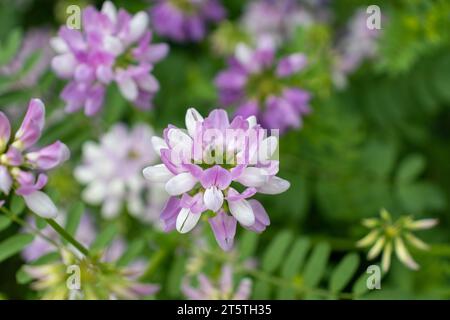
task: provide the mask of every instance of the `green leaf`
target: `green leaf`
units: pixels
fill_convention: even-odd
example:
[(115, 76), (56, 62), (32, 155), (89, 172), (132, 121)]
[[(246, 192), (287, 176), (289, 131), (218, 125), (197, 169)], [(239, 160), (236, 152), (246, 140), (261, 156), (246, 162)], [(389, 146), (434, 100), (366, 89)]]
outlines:
[[(293, 281), (294, 276), (299, 272), (304, 262), (307, 253), (310, 247), (310, 243), (309, 239), (305, 238), (299, 238), (294, 244), (290, 252), (282, 266), (281, 275), (284, 279), (288, 279), (289, 281)], [(295, 292), (293, 288), (286, 288), (280, 287), (278, 291), (278, 299), (294, 299), (295, 295)]]
[(167, 290), (170, 296), (173, 297), (178, 297), (180, 292), (181, 283), (185, 272), (186, 258), (184, 255), (176, 255), (175, 260), (171, 267), (167, 280)]
[(12, 31), (6, 41), (5, 46), (1, 46), (0, 49), (0, 66), (9, 63), (13, 58), (16, 54), (20, 47), (22, 39), (22, 32), (17, 29)]
[(99, 251), (103, 249), (109, 245), (112, 241), (118, 232), (117, 227), (115, 224), (111, 224), (105, 228), (97, 237), (93, 243), (90, 248), (93, 251)]
[(362, 296), (364, 294), (369, 290), (367, 287), (367, 280), (368, 278), (371, 274), (364, 272), (355, 282), (352, 288), (352, 292), (355, 296), (356, 297)]
[(107, 124), (110, 125), (119, 121), (125, 112), (127, 108), (127, 102), (120, 93), (120, 91), (116, 85), (112, 85), (108, 90), (106, 96), (106, 103), (108, 106), (108, 111), (109, 112), (105, 113), (104, 119)]
[(240, 253), (240, 259), (243, 260), (252, 256), (254, 253), (256, 249), (259, 237), (255, 232), (245, 232), (242, 236), (239, 241), (239, 248), (238, 252)]
[(270, 291), (271, 287), (269, 283), (265, 281), (260, 281), (262, 280), (258, 281), (257, 281), (254, 287), (253, 292), (253, 299), (260, 300), (269, 299), (270, 297)]
[(330, 253), (330, 247), (328, 243), (319, 243), (313, 250), (308, 260), (303, 273), (304, 282), (306, 286), (312, 288), (318, 285), (325, 271)]
[(3, 215), (1, 215), (0, 218), (0, 231), (4, 230), (5, 229), (11, 224), (11, 220), (5, 216)]
[(44, 229), (47, 225), (47, 224), (46, 220), (36, 215), (32, 218), (34, 218), (36, 225), (36, 227), (40, 230)]
[(34, 238), (34, 236), (29, 234), (18, 234), (8, 238), (0, 243), (0, 262), (14, 255), (19, 252), (26, 246), (32, 242)]
[(80, 202), (78, 202), (69, 209), (65, 226), (66, 231), (71, 235), (73, 236), (75, 235), (79, 225), (82, 216), (85, 210), (84, 204)]
[(292, 234), (288, 231), (283, 231), (279, 233), (271, 243), (266, 251), (262, 260), (262, 269), (267, 272), (272, 272), (278, 267), (282, 260), (285, 256), (285, 253), (288, 247), (292, 240)]
[(349, 282), (358, 268), (359, 264), (359, 256), (355, 253), (350, 253), (345, 256), (335, 268), (331, 276), (329, 285), (330, 289), (333, 293), (337, 293), (343, 290)]
[(397, 185), (407, 184), (412, 182), (422, 173), (424, 169), (426, 164), (425, 159), (422, 155), (416, 154), (409, 156), (402, 161), (400, 167), (397, 172), (396, 177), (396, 181)]
[(125, 252), (120, 258), (117, 262), (118, 267), (119, 266), (126, 266), (134, 259), (139, 256), (143, 250), (145, 246), (145, 242), (143, 239), (139, 239), (130, 243), (130, 244)]
[(18, 215), (22, 213), (25, 208), (25, 203), (22, 197), (14, 195), (12, 198), (10, 206), (10, 210), (14, 215)]
[(295, 243), (285, 261), (282, 268), (281, 275), (285, 278), (290, 278), (294, 276), (298, 273), (302, 266), (305, 257), (310, 247), (310, 243), (309, 239), (305, 238), (299, 238)]

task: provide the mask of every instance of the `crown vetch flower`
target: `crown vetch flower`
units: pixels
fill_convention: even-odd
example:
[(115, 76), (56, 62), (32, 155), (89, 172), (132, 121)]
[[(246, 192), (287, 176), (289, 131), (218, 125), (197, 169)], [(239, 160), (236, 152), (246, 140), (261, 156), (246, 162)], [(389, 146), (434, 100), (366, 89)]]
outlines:
[(406, 246), (408, 244), (418, 249), (426, 250), (430, 247), (417, 237), (413, 235), (412, 231), (432, 228), (438, 223), (438, 219), (430, 219), (414, 220), (409, 216), (404, 216), (394, 221), (388, 211), (382, 209), (380, 213), (380, 218), (372, 218), (363, 220), (362, 224), (371, 230), (366, 236), (358, 241), (356, 245), (359, 247), (371, 247), (368, 253), (368, 259), (372, 260), (382, 253), (382, 267), (385, 272), (389, 270), (392, 252), (395, 252), (399, 260), (410, 269), (414, 270), (418, 270), (419, 266), (412, 258)]
[(223, 19), (226, 15), (224, 8), (218, 0), (159, 0), (151, 10), (152, 21), (156, 31), (161, 35), (165, 36), (179, 42), (193, 41), (194, 42), (202, 40), (205, 36), (208, 23), (217, 22)]
[(14, 136), (11, 135), (11, 127), (8, 119), (4, 113), (0, 111), (0, 196), (7, 196), (13, 191), (18, 195), (22, 196), (30, 210), (43, 217), (48, 218), (54, 218), (57, 214), (57, 210), (51, 199), (44, 193), (40, 190), (47, 184), (47, 176), (45, 172), (58, 166), (69, 158), (70, 153), (66, 145), (59, 141), (45, 147), (40, 148), (34, 147), (41, 135), (44, 126), (45, 116), (45, 108), (43, 103), (38, 99), (32, 99), (29, 104), (28, 110), (20, 127)]
[(90, 6), (84, 9), (82, 15), (82, 31), (71, 29), (65, 26), (61, 27), (57, 37), (52, 39), (51, 43), (57, 54), (52, 61), (52, 67), (58, 76), (70, 80), (60, 95), (66, 103), (66, 112), (74, 112), (83, 108), (86, 115), (91, 116), (97, 113), (102, 107), (105, 93), (105, 88), (113, 82), (117, 83), (122, 96), (144, 110), (150, 108), (153, 97), (159, 89), (159, 83), (151, 73), (154, 64), (166, 56), (168, 49), (167, 44), (151, 44), (152, 34), (148, 27), (148, 15), (144, 12), (139, 12), (132, 16), (123, 9), (117, 10), (111, 2), (107, 1), (103, 4), (101, 12)]
[(253, 49), (244, 44), (239, 44), (236, 48), (235, 55), (231, 58), (227, 69), (219, 73), (215, 80), (215, 84), (219, 91), (219, 99), (224, 106), (233, 105), (237, 107), (236, 113), (245, 117), (255, 115), (264, 128), (279, 129), (282, 133), (289, 128), (299, 128), (302, 124), (302, 116), (310, 112), (309, 102), (311, 94), (292, 83), (293, 75), (301, 71), (307, 64), (307, 59), (303, 54), (297, 53), (286, 56), (278, 60), (275, 59), (275, 49), (272, 41), (260, 41), (257, 48)]
[(269, 217), (261, 204), (255, 200), (247, 200), (257, 193), (274, 194), (282, 193), (290, 187), (289, 182), (276, 176), (280, 161), (271, 159), (278, 145), (278, 139), (276, 135), (266, 136), (266, 131), (257, 124), (255, 117), (244, 118), (237, 115), (230, 124), (226, 111), (222, 109), (213, 110), (205, 120), (195, 109), (191, 108), (186, 113), (186, 132), (171, 125), (164, 130), (164, 139), (153, 137), (152, 142), (155, 149), (161, 157), (162, 164), (144, 168), (143, 175), (151, 181), (165, 183), (165, 189), (171, 196), (160, 216), (166, 231), (176, 229), (181, 233), (187, 233), (196, 226), (202, 215), (206, 215), (220, 247), (225, 250), (231, 250), (238, 221), (243, 227), (261, 233), (270, 223)]
[(76, 179), (87, 186), (82, 194), (83, 200), (90, 204), (97, 205), (102, 204), (101, 214), (107, 218), (117, 217), (125, 203), (130, 213), (142, 219), (152, 221), (157, 220), (158, 215), (166, 200), (167, 196), (160, 186), (151, 183), (142, 177), (142, 169), (150, 163), (156, 163), (157, 154), (147, 146), (153, 135), (153, 131), (148, 125), (138, 124), (129, 130), (124, 124), (116, 124), (101, 138), (99, 143), (87, 142), (83, 145), (83, 163), (75, 169), (74, 174)]
[[(101, 258), (95, 257), (81, 257), (66, 249), (60, 250), (60, 259), (46, 264), (38, 265), (27, 265), (24, 269), (34, 280), (30, 287), (39, 292), (42, 300), (82, 299), (87, 300), (109, 299), (113, 300), (118, 299), (137, 299), (152, 295), (159, 291), (159, 286), (151, 283), (142, 283), (137, 279), (142, 275), (146, 264), (139, 260), (134, 261), (126, 266), (118, 266), (117, 261), (124, 253), (126, 246), (122, 241), (116, 240), (112, 244), (104, 253)], [(67, 286), (70, 275), (68, 267), (75, 265), (79, 268), (80, 282), (78, 288)], [(114, 251), (112, 254), (109, 249)]]
[(185, 279), (182, 285), (182, 293), (188, 298), (192, 300), (245, 300), (249, 299), (251, 293), (252, 281), (248, 278), (242, 279), (234, 293), (233, 290), (233, 271), (231, 266), (225, 265), (222, 269), (222, 273), (220, 279), (217, 284), (212, 281), (204, 274), (199, 274), (198, 278), (199, 286), (198, 288), (193, 287), (188, 283), (188, 279)]

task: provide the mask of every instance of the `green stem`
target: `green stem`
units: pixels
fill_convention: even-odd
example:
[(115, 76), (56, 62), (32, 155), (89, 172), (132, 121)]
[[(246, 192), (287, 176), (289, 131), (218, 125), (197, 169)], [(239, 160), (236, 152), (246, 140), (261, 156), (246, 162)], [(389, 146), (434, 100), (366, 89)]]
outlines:
[(0, 210), (12, 221), (18, 224), (27, 230), (34, 235), (40, 237), (45, 240), (59, 249), (62, 247), (56, 242), (52, 239), (45, 235), (39, 230), (28, 224), (27, 222), (8, 210), (7, 208), (1, 207)]
[(62, 237), (76, 248), (83, 254), (86, 256), (90, 256), (89, 250), (85, 247), (73, 237), (55, 221), (52, 219), (46, 219), (47, 223)]

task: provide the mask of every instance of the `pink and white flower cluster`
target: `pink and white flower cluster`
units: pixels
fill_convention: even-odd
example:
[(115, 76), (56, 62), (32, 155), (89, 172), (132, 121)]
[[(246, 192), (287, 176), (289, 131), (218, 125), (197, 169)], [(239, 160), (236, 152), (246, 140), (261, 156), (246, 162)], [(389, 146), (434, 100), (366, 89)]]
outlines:
[(145, 12), (139, 12), (132, 16), (123, 9), (117, 10), (111, 2), (107, 1), (99, 12), (93, 7), (88, 7), (82, 11), (82, 31), (69, 28), (65, 26), (61, 27), (57, 37), (52, 39), (51, 43), (57, 54), (52, 61), (52, 67), (58, 76), (69, 81), (62, 92), (61, 97), (66, 103), (66, 112), (74, 112), (83, 108), (86, 115), (92, 116), (102, 108), (106, 87), (115, 81), (123, 97), (135, 104), (139, 108), (148, 109), (155, 94), (159, 89), (159, 84), (156, 78), (151, 74), (154, 64), (166, 56), (168, 49), (167, 44), (151, 44), (152, 33), (148, 28), (149, 18)]
[(50, 198), (44, 193), (40, 191), (47, 183), (48, 178), (45, 172), (58, 166), (69, 158), (70, 153), (66, 145), (59, 141), (45, 147), (40, 148), (34, 147), (41, 135), (44, 126), (45, 118), (45, 108), (43, 103), (38, 99), (32, 99), (29, 104), (28, 110), (20, 127), (14, 136), (11, 135), (11, 126), (9, 120), (3, 112), (0, 112), (0, 196), (5, 198), (3, 200), (0, 198), (0, 206), (3, 204), (9, 194), (13, 191), (18, 195), (23, 197), (28, 207), (37, 214), (45, 218), (54, 218), (57, 214), (57, 209)]
[(218, 243), (222, 249), (229, 251), (232, 247), (238, 221), (246, 229), (261, 233), (270, 223), (270, 219), (261, 203), (250, 198), (257, 193), (270, 194), (282, 193), (290, 187), (289, 182), (276, 176), (280, 161), (272, 159), (278, 144), (278, 137), (274, 135), (267, 136), (266, 131), (257, 124), (255, 117), (244, 118), (237, 115), (230, 124), (226, 111), (219, 109), (214, 110), (204, 119), (195, 109), (191, 108), (186, 113), (186, 131), (170, 126), (164, 130), (164, 138), (152, 137), (152, 143), (161, 158), (162, 164), (144, 168), (143, 175), (151, 181), (165, 183), (165, 188), (170, 197), (160, 217), (164, 223), (165, 231), (176, 229), (181, 233), (187, 233), (196, 226), (202, 215), (207, 217)]
[(298, 87), (294, 77), (307, 65), (307, 58), (301, 53), (294, 53), (276, 60), (276, 49), (272, 40), (267, 38), (258, 43), (257, 47), (253, 48), (241, 43), (236, 48), (234, 56), (230, 58), (227, 69), (220, 72), (215, 79), (215, 84), (218, 89), (220, 102), (225, 106), (233, 105), (237, 108), (236, 113), (245, 117), (255, 115), (264, 128), (277, 129), (283, 132), (290, 128), (299, 128), (302, 124), (302, 117), (310, 112), (309, 102), (310, 98), (310, 93)]

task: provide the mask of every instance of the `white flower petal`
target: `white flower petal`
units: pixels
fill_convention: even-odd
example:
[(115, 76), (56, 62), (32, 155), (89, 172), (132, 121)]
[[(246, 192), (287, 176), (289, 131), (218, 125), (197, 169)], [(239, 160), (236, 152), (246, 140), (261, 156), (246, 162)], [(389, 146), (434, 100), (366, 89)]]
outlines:
[(417, 270), (419, 269), (419, 265), (413, 260), (405, 246), (402, 239), (398, 237), (395, 240), (395, 251), (397, 256), (399, 260), (403, 263), (409, 268), (413, 270)]
[(74, 73), (77, 63), (74, 57), (71, 53), (65, 53), (54, 57), (51, 62), (51, 65), (53, 69), (60, 77), (65, 78), (70, 78)]
[(239, 43), (236, 47), (235, 52), (235, 56), (238, 61), (242, 64), (244, 65), (248, 65), (251, 61), (252, 57), (252, 51), (250, 47), (242, 43)]
[(260, 168), (252, 167), (248, 167), (243, 170), (242, 174), (238, 177), (237, 181), (246, 186), (251, 187), (261, 187), (267, 183), (269, 179), (269, 177), (266, 173), (266, 171)]
[(58, 37), (54, 37), (50, 39), (50, 44), (53, 49), (59, 54), (65, 53), (69, 51), (69, 49), (66, 43), (62, 38)]
[(118, 84), (121, 93), (127, 100), (132, 101), (136, 100), (138, 96), (138, 88), (135, 82), (132, 78), (125, 78), (118, 82)]
[(58, 215), (58, 211), (52, 200), (44, 193), (40, 191), (36, 191), (28, 195), (23, 196), (26, 204), (29, 209), (41, 217), (46, 218), (54, 218)]
[(197, 181), (197, 179), (189, 173), (187, 172), (183, 172), (173, 177), (169, 180), (168, 181), (165, 186), (166, 191), (172, 196), (174, 196), (182, 194), (191, 190), (195, 185)]
[(385, 237), (380, 237), (369, 251), (368, 254), (368, 260), (371, 260), (378, 256), (383, 248), (383, 247), (385, 243)]
[(172, 148), (173, 149), (177, 148), (189, 149), (189, 151), (192, 147), (193, 141), (191, 137), (182, 130), (177, 128), (173, 128), (168, 131), (168, 135), (169, 144)]
[(198, 122), (202, 122), (203, 121), (203, 117), (201, 115), (197, 110), (193, 108), (189, 108), (186, 113), (185, 120), (186, 127), (190, 136), (194, 138), (196, 127)]
[(257, 189), (258, 193), (269, 194), (279, 194), (285, 192), (290, 187), (290, 183), (286, 180), (283, 179), (276, 176), (272, 176), (267, 183)]
[(190, 231), (195, 227), (199, 220), (201, 216), (201, 213), (193, 214), (190, 210), (189, 208), (182, 208), (179, 213), (177, 217), (176, 224), (176, 229), (181, 233), (186, 233)]
[(141, 11), (136, 14), (135, 14), (130, 22), (130, 28), (129, 39), (126, 39), (130, 42), (133, 42), (139, 39), (144, 33), (148, 25), (149, 21), (148, 15), (145, 12)]
[(98, 181), (92, 181), (83, 191), (82, 196), (83, 200), (91, 204), (92, 204), (96, 205), (101, 203), (104, 199), (106, 195), (106, 188), (105, 184)]
[(428, 218), (430, 219), (423, 219), (414, 221), (410, 224), (408, 226), (409, 229), (414, 230), (428, 229), (433, 227), (437, 225), (438, 223), (438, 219), (434, 219)]
[(97, 171), (93, 168), (89, 166), (80, 166), (75, 168), (74, 172), (74, 176), (77, 181), (81, 183), (86, 184), (94, 180), (97, 176)]
[(165, 183), (174, 176), (167, 168), (164, 164), (160, 164), (156, 165), (147, 167), (143, 170), (143, 176), (148, 180), (152, 182), (159, 183)]
[(255, 216), (251, 207), (249, 203), (244, 199), (236, 201), (228, 201), (229, 208), (231, 213), (241, 225), (246, 226), (250, 226), (254, 224), (255, 222)]
[(105, 1), (107, 2), (104, 2), (102, 8), (101, 7), (101, 12), (105, 14), (110, 20), (113, 24), (116, 24), (117, 18), (117, 10), (113, 3), (109, 1)]
[(0, 166), (0, 191), (1, 191), (7, 195), (8, 195), (12, 186), (13, 182), (12, 178), (7, 169), (5, 166)]
[(257, 120), (256, 116), (253, 115), (251, 116), (246, 119), (249, 124), (249, 128), (252, 128), (257, 125)]
[(359, 247), (366, 247), (372, 245), (377, 239), (379, 235), (379, 231), (378, 230), (374, 230), (372, 231), (364, 237), (358, 241), (356, 242), (356, 246)]
[(167, 149), (168, 147), (164, 139), (163, 139), (159, 137), (153, 136), (151, 140), (154, 151), (160, 156), (161, 156), (161, 149)]
[(204, 201), (206, 208), (215, 212), (216, 212), (222, 207), (224, 198), (222, 191), (217, 188), (218, 187), (212, 186), (214, 187), (207, 188), (204, 193)]
[(263, 163), (270, 159), (274, 153), (277, 148), (278, 142), (278, 138), (274, 136), (270, 136), (260, 142), (258, 148), (257, 152), (254, 152), (250, 160), (250, 164), (255, 164), (259, 162)]
[(111, 36), (106, 36), (104, 39), (104, 46), (106, 50), (116, 56), (120, 55), (124, 50), (124, 47), (122, 43), (118, 38)]
[(389, 269), (391, 260), (392, 250), (392, 242), (388, 242), (385, 247), (383, 251), (382, 260), (382, 268), (384, 272), (387, 272)]

